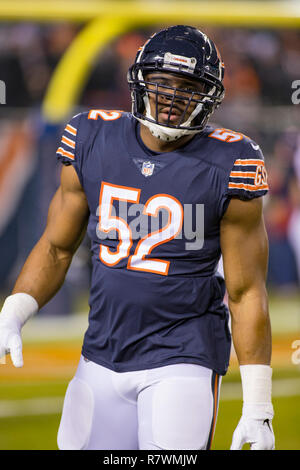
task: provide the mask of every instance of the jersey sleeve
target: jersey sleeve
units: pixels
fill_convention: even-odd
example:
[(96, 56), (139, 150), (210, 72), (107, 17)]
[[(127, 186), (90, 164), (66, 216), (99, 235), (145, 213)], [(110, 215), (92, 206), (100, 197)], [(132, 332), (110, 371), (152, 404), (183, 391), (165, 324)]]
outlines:
[(258, 145), (252, 141), (248, 140), (243, 146), (242, 154), (235, 160), (232, 168), (229, 174), (228, 183), (226, 190), (226, 196), (234, 196), (244, 200), (249, 200), (266, 195), (269, 189), (267, 179), (267, 171), (265, 165), (264, 157)]
[(81, 156), (79, 140), (78, 136), (79, 132), (79, 127), (81, 116), (81, 114), (78, 114), (71, 119), (66, 125), (62, 134), (61, 140), (58, 147), (56, 152), (56, 156), (58, 161), (65, 165), (73, 165), (81, 181)]

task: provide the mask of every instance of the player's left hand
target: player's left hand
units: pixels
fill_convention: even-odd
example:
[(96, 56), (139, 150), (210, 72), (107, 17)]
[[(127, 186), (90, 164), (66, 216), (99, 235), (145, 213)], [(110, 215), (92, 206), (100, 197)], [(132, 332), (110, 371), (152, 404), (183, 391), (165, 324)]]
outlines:
[(0, 318), (0, 359), (6, 355), (6, 354), (10, 354), (14, 367), (22, 367), (23, 365), (22, 347), (21, 330), (21, 326), (20, 322), (18, 318), (12, 314), (9, 316), (4, 315), (6, 314), (1, 313)]
[(260, 419), (254, 418), (247, 416), (242, 416), (234, 432), (231, 446), (229, 450), (241, 450), (244, 444), (249, 443), (251, 450), (275, 450), (275, 439), (272, 426), (272, 419)]

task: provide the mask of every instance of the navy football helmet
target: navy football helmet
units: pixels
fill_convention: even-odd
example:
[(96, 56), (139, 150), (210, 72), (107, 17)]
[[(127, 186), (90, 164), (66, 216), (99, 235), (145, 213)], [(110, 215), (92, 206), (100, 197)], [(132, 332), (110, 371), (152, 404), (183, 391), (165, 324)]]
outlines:
[[(152, 134), (156, 137), (166, 141), (172, 141), (184, 135), (198, 133), (204, 128), (210, 116), (223, 100), (225, 92), (223, 84), (224, 72), (224, 66), (215, 44), (203, 33), (194, 27), (178, 25), (161, 31), (153, 35), (138, 51), (134, 64), (129, 68), (128, 79), (132, 100), (132, 115), (149, 128)], [(201, 91), (195, 91), (194, 87), (190, 90), (177, 88), (166, 84), (161, 85), (154, 81), (147, 80), (147, 73), (159, 72), (175, 74), (189, 79), (203, 85)], [(178, 99), (184, 100), (185, 108), (178, 123), (174, 124), (170, 118), (173, 107)], [(159, 121), (158, 104), (162, 97), (169, 102), (169, 115), (167, 121)], [(156, 108), (155, 117), (151, 113), (149, 99), (149, 93), (155, 93)], [(192, 103), (193, 110), (189, 115), (188, 111)]]

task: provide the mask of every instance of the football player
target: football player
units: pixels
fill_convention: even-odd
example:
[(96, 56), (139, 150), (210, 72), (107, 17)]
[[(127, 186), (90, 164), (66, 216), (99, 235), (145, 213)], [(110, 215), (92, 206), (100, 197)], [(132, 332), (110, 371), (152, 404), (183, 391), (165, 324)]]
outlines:
[[(132, 98), (132, 113), (97, 109), (75, 115), (66, 126), (56, 155), (62, 164), (61, 183), (51, 203), (45, 231), (27, 259), (11, 294), (5, 301), (0, 318), (0, 354), (10, 353), (15, 367), (23, 366), (21, 328), (61, 287), (73, 256), (86, 230), (90, 238), (93, 268), (90, 291), (89, 325), (84, 337), (81, 358), (76, 372), (67, 389), (58, 435), (58, 447), (63, 449), (209, 449), (213, 438), (218, 408), (221, 378), (227, 371), (230, 356), (231, 336), (228, 324), (230, 310), (234, 346), (239, 361), (243, 393), (242, 415), (233, 436), (231, 449), (241, 449), (244, 443), (250, 443), (252, 449), (274, 449), (274, 437), (272, 428), (273, 408), (271, 398), (271, 332), (265, 283), (268, 245), (262, 213), (262, 197), (268, 190), (263, 154), (257, 144), (239, 132), (208, 125), (208, 119), (224, 98), (224, 66), (214, 42), (195, 27), (177, 25), (154, 34), (140, 49), (127, 75)], [(222, 253), (229, 308), (224, 304), (225, 282), (216, 270)]]

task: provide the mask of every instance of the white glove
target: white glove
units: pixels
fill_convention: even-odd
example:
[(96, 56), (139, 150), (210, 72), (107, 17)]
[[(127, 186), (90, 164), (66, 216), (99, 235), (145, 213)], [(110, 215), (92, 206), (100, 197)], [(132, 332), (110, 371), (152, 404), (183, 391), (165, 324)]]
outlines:
[[(242, 416), (234, 432), (230, 450), (241, 450), (245, 443), (250, 443), (251, 450), (274, 450), (275, 446), (275, 439), (272, 426), (272, 414), (263, 412), (263, 410), (260, 410), (258, 405), (251, 405), (247, 410), (247, 405), (244, 405)], [(265, 417), (260, 418), (256, 417), (260, 415)]]
[(13, 364), (16, 367), (22, 367), (23, 365), (21, 329), (27, 320), (38, 311), (38, 305), (35, 299), (30, 295), (23, 293), (18, 293), (8, 297), (5, 301), (0, 316), (0, 359), (6, 354), (10, 353)]
[(244, 365), (240, 367), (243, 392), (243, 407), (242, 416), (234, 432), (230, 450), (240, 450), (245, 443), (250, 443), (251, 450), (273, 450), (275, 447), (275, 439), (272, 426), (272, 421), (274, 412), (271, 400), (272, 382), (272, 370), (270, 366), (258, 364)]

